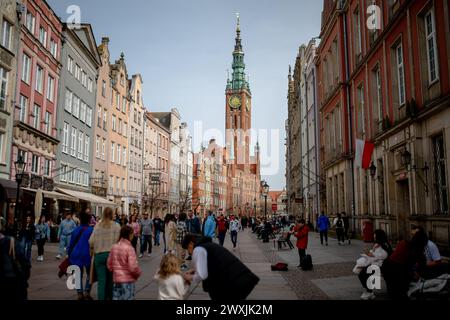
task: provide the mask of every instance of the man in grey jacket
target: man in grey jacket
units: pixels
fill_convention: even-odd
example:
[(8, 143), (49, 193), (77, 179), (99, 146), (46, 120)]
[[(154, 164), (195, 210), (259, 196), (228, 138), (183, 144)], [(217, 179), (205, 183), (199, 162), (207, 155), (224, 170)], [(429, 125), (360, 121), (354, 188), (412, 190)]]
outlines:
[(148, 218), (148, 214), (146, 211), (143, 215), (143, 219), (140, 221), (141, 239), (140, 253), (139, 258), (142, 258), (144, 254), (147, 249), (147, 244), (148, 246), (148, 256), (151, 256), (152, 250), (152, 240), (154, 232), (154, 227), (153, 220)]

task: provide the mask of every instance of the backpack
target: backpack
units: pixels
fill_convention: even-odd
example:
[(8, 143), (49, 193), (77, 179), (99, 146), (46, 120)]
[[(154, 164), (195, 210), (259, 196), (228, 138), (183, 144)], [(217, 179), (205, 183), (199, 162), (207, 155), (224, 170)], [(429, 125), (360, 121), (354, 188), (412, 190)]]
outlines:
[(224, 220), (220, 220), (218, 223), (218, 231), (221, 232), (226, 232), (227, 228), (228, 230), (226, 222)]
[(342, 219), (338, 219), (336, 223), (336, 227), (339, 228), (344, 228), (344, 224)]
[(303, 259), (301, 265), (301, 269), (305, 271), (309, 271), (313, 269), (312, 259), (311, 255), (307, 254)]

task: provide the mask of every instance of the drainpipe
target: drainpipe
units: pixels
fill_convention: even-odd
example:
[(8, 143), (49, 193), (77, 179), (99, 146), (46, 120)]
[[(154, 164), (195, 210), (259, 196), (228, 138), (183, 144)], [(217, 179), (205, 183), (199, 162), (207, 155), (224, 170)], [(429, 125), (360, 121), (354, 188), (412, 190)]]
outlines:
[[(345, 81), (347, 100), (346, 111), (347, 109), (348, 131), (349, 153), (353, 155), (353, 125), (351, 109), (351, 100), (349, 78), (350, 74), (349, 57), (349, 53), (347, 31), (348, 28), (347, 23), (347, 13), (343, 9), (343, 5), (344, 7), (346, 1), (342, 0), (340, 9), (343, 17), (344, 39), (345, 66)], [(351, 176), (352, 198), (352, 204), (351, 208), (353, 225), (353, 232), (354, 234), (356, 229), (355, 204), (355, 193), (354, 170), (354, 162), (355, 161), (351, 160)]]

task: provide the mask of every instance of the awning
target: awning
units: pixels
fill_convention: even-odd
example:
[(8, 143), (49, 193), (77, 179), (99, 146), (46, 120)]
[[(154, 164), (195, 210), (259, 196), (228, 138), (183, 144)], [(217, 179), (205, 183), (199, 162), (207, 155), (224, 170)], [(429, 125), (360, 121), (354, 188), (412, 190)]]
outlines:
[[(48, 198), (52, 199), (63, 200), (74, 202), (79, 202), (78, 198), (72, 196), (57, 192), (53, 191), (42, 190), (44, 198)], [(35, 193), (38, 191), (36, 189), (26, 188), (21, 188), (22, 190)]]
[(62, 193), (62, 194), (66, 194), (77, 198), (84, 201), (91, 203), (91, 205), (103, 206), (118, 207), (119, 205), (113, 202), (101, 197), (97, 196), (93, 194), (84, 192), (71, 190), (60, 188), (56, 188), (55, 190)]
[(17, 182), (15, 181), (10, 180), (0, 179), (0, 190), (1, 190), (0, 194), (3, 194), (4, 198), (4, 199), (1, 200), (16, 199), (17, 186)]

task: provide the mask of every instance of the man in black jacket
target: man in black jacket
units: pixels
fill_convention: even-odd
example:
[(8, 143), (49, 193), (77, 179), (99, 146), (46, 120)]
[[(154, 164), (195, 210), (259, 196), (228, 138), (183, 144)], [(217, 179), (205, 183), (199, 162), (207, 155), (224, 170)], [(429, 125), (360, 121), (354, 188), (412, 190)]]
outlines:
[(249, 269), (233, 254), (223, 247), (206, 238), (201, 238), (192, 234), (187, 234), (183, 242), (183, 248), (187, 250), (192, 257), (192, 265), (193, 269), (185, 273), (184, 278), (188, 283), (203, 281), (203, 290), (208, 293), (211, 299), (216, 301), (231, 300), (245, 300), (259, 282), (259, 278)]

